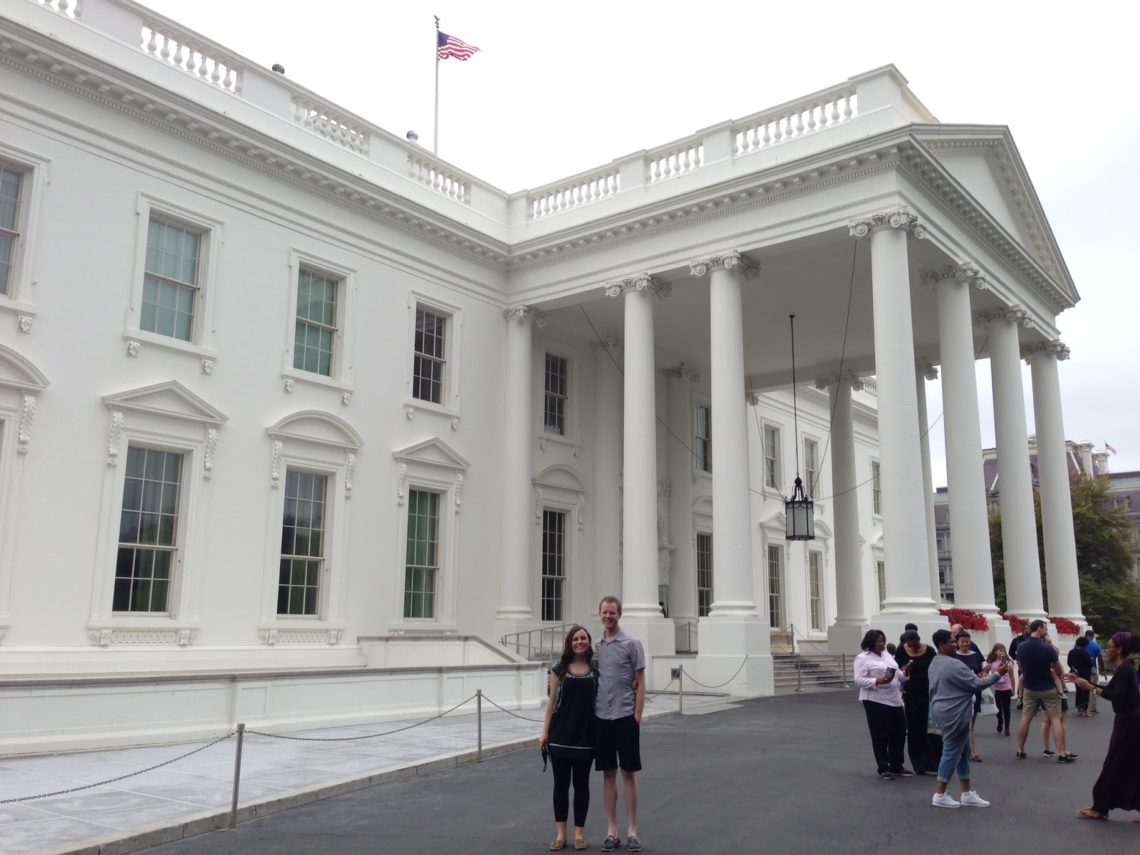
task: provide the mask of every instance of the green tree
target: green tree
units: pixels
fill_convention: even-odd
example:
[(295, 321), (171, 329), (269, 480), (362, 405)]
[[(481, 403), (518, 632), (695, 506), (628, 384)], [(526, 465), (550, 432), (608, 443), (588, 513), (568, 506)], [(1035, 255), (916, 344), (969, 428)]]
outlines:
[[(1123, 509), (1112, 506), (1108, 498), (1108, 479), (1077, 476), (1070, 483), (1077, 563), (1083, 610), (1086, 617), (1100, 635), (1124, 628), (1140, 630), (1140, 583), (1132, 575), (1133, 558), (1130, 548), (1131, 523)], [(996, 602), (1004, 612), (1007, 606), (1000, 513), (990, 518), (990, 537)], [(1041, 576), (1045, 600), (1048, 604), (1048, 593), (1045, 587), (1043, 536), (1039, 497), (1036, 493), (1034, 499)]]

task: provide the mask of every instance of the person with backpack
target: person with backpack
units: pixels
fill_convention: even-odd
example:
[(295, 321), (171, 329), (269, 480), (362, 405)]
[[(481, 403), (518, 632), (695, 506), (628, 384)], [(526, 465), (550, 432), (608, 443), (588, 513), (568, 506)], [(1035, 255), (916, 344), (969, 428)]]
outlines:
[(563, 850), (567, 844), (567, 823), (570, 805), (569, 792), (572, 783), (574, 790), (574, 850), (587, 849), (584, 828), (589, 806), (589, 777), (595, 754), (595, 701), (597, 693), (598, 675), (594, 665), (594, 651), (590, 633), (583, 626), (575, 625), (567, 634), (561, 657), (552, 665), (548, 697), (543, 730), (538, 742), (545, 755), (549, 752), (554, 778), (553, 801), (557, 833), (548, 847), (552, 851)]

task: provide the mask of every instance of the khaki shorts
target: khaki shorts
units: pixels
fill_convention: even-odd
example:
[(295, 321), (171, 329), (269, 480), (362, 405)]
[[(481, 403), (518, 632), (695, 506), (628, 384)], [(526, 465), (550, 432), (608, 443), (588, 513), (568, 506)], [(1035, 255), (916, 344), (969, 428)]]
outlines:
[(1043, 709), (1050, 718), (1059, 718), (1062, 712), (1061, 695), (1054, 689), (1038, 691), (1025, 689), (1024, 694), (1024, 705), (1022, 713), (1025, 718), (1032, 719), (1039, 708)]

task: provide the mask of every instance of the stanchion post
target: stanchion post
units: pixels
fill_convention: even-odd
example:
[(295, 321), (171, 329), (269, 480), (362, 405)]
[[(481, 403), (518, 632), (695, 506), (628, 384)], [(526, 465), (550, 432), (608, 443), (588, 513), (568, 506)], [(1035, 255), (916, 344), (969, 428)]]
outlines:
[(797, 685), (796, 690), (797, 694), (803, 692), (802, 677), (802, 658), (801, 654), (796, 654)]
[(683, 697), (684, 693), (683, 684), (684, 669), (683, 671), (683, 665), (678, 668), (678, 680), (679, 684), (678, 701), (678, 713), (683, 715)]
[(482, 734), (482, 706), (483, 694), (481, 689), (477, 689), (476, 693), (477, 707), (477, 761), (481, 761), (482, 757), (482, 747), (483, 743)]
[(240, 782), (241, 765), (244, 733), (246, 727), (245, 723), (237, 723), (237, 733), (232, 798), (230, 819), (228, 829), (236, 830)]

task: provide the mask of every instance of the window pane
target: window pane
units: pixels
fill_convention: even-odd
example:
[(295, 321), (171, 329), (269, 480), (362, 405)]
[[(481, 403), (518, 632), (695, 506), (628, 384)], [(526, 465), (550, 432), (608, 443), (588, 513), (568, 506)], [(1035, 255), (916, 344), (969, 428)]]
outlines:
[(417, 308), (414, 350), (413, 383), (413, 397), (435, 403), (442, 403), (442, 390), (444, 375), (446, 345), (445, 336), (447, 318), (424, 309)]
[(140, 314), (140, 329), (188, 341), (192, 336), (195, 298), (198, 284), (198, 269), (201, 235), (183, 227), (152, 218), (148, 226), (143, 297)]
[(279, 573), (278, 614), (314, 615), (318, 613), (321, 572), (324, 566), (323, 544), (328, 476), (320, 474), (289, 469), (286, 473), (282, 531), (282, 551)]
[(408, 499), (408, 512), (405, 578), (404, 616), (411, 618), (434, 618), (434, 598), (436, 574), (438, 570), (438, 518), (440, 494), (419, 490), (411, 490)]
[[(125, 471), (113, 608), (117, 611), (164, 612), (168, 610), (167, 599), (176, 561), (181, 465), (181, 454), (129, 446)], [(152, 584), (156, 579), (163, 584)]]

